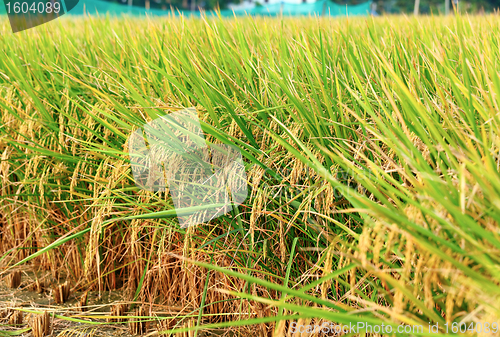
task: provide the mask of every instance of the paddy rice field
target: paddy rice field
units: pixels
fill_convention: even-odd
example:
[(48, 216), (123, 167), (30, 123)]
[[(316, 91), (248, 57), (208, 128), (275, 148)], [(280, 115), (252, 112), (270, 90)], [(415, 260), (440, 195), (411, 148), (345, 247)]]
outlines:
[[(391, 333), (366, 333), (371, 336), (437, 335), (427, 328), (438, 323), (440, 335), (454, 335), (451, 326), (468, 326), (464, 335), (494, 336), (500, 320), (500, 25), (499, 16), (456, 16), (445, 17), (309, 18), (127, 18), (97, 17), (65, 18), (13, 35), (5, 17), (0, 19), (0, 279), (0, 336), (24, 335), (29, 336), (167, 335), (182, 336), (299, 336), (293, 325), (365, 323), (395, 327)], [(208, 143), (234, 145), (241, 151), (247, 175), (248, 198), (233, 211), (207, 223), (181, 229), (169, 193), (139, 190), (134, 182), (128, 154), (129, 136), (144, 124), (164, 114), (195, 107)], [(399, 325), (424, 326), (423, 331), (397, 333)]]

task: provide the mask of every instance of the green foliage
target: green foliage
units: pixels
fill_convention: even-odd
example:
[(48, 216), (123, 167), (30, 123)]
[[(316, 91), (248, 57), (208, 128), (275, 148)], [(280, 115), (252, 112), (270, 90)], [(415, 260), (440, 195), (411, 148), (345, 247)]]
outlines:
[[(191, 308), (198, 325), (182, 329), (199, 330), (202, 316), (212, 319), (212, 328), (276, 322), (276, 336), (283, 336), (284, 320), (306, 319), (316, 321), (422, 324), (452, 322), (499, 321), (500, 245), (500, 180), (499, 165), (500, 29), (498, 15), (464, 18), (456, 17), (327, 19), (323, 18), (281, 19), (250, 18), (197, 20), (184, 18), (152, 19), (64, 18), (54, 25), (3, 37), (0, 73), (2, 216), (2, 263), (11, 267), (25, 262), (42, 263), (56, 269), (71, 264), (73, 278), (88, 285), (110, 287), (107, 276), (119, 271), (128, 282), (132, 299), (148, 300), (153, 292), (157, 299), (178, 292), (187, 282), (165, 289), (160, 286), (167, 275), (183, 273), (196, 287), (174, 299)], [(133, 130), (160, 114), (195, 105), (210, 143), (237, 144), (244, 157), (252, 195), (237, 210), (207, 224), (186, 231), (178, 227), (169, 195), (139, 191), (134, 185), (127, 159), (127, 139)], [(184, 261), (183, 268), (171, 269), (167, 258)]]
[[(483, 11), (492, 12), (496, 9), (500, 8), (500, 1), (496, 0), (459, 0), (459, 10), (470, 13), (477, 13)], [(408, 13), (410, 14), (414, 12), (415, 1), (398, 0), (394, 1), (382, 0), (375, 0), (382, 12), (383, 11), (393, 13)], [(419, 13), (424, 14), (443, 14), (445, 11), (445, 0), (420, 0)], [(450, 11), (453, 11), (453, 0), (449, 0), (450, 6)]]

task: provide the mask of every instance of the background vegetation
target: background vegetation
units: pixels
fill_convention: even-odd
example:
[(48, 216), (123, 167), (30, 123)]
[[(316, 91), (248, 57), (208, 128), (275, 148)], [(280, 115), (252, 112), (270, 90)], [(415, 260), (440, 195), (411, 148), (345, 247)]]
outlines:
[[(196, 10), (200, 7), (209, 10), (217, 8), (226, 8), (229, 3), (240, 3), (242, 0), (151, 0), (102, 0), (114, 2), (126, 5), (131, 5), (143, 7), (160, 8), (166, 9), (172, 7), (176, 8)], [(413, 13), (415, 2), (414, 0), (372, 0), (376, 5), (378, 14), (390, 13), (394, 14), (409, 13)], [(469, 13), (476, 13), (491, 12), (500, 7), (500, 0), (459, 0), (460, 8)], [(420, 0), (420, 14), (432, 14), (445, 13), (445, 0)], [(338, 4), (345, 5), (355, 5), (365, 3), (367, 0), (330, 0)], [(261, 1), (257, 0), (256, 3), (265, 4), (264, 0)], [(449, 0), (451, 9), (453, 0)]]
[[(14, 35), (3, 20), (0, 67), (0, 152), (1, 160), (0, 249), (1, 277), (18, 268), (52, 274), (56, 280), (68, 280), (74, 290), (123, 290), (127, 300), (177, 307), (177, 323), (190, 322), (191, 330), (208, 323), (220, 326), (255, 324), (257, 334), (283, 336), (290, 320), (421, 324), (453, 322), (499, 321), (500, 241), (498, 222), (500, 215), (500, 116), (500, 33), (498, 16), (458, 17), (329, 19), (325, 18), (278, 19), (248, 18), (203, 20), (175, 18), (149, 20), (97, 18), (66, 19)], [(237, 211), (195, 228), (179, 229), (169, 195), (136, 190), (127, 157), (127, 138), (136, 128), (159, 115), (194, 105), (210, 142), (236, 144), (243, 153), (248, 172), (249, 198)], [(170, 316), (158, 315), (156, 320), (170, 321)]]
[[(496, 0), (467, 0), (469, 1), (458, 0), (459, 8), (470, 13), (485, 12), (483, 11), (490, 12), (500, 7), (500, 1)], [(415, 1), (399, 0), (383, 0), (375, 2), (379, 4), (380, 10), (393, 13), (413, 13)], [(428, 14), (432, 13), (436, 14), (445, 12), (445, 0), (420, 0), (420, 8), (419, 12), (423, 14)], [(448, 0), (452, 9), (454, 1), (453, 0)]]

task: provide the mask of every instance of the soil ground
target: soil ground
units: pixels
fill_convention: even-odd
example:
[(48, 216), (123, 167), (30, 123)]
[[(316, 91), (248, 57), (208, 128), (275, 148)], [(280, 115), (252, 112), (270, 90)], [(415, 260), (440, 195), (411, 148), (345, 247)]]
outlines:
[[(32, 337), (31, 331), (26, 331), (33, 316), (38, 314), (32, 312), (41, 312), (46, 311), (60, 317), (54, 317), (52, 336), (64, 337), (68, 336), (83, 337), (114, 337), (135, 336), (129, 332), (128, 322), (116, 323), (110, 323), (101, 317), (110, 315), (112, 306), (117, 303), (124, 303), (124, 294), (120, 291), (107, 291), (100, 294), (96, 291), (88, 292), (87, 309), (82, 311), (79, 302), (83, 292), (73, 292), (64, 304), (55, 304), (52, 287), (54, 281), (47, 275), (38, 278), (45, 279), (45, 284), (49, 284), (41, 293), (31, 290), (36, 279), (35, 274), (23, 272), (23, 279), (21, 285), (15, 289), (8, 288), (4, 282), (0, 282), (0, 337), (14, 335)], [(175, 309), (157, 305), (152, 305), (152, 316), (164, 317), (176, 315)], [(200, 331), (197, 337), (224, 336), (238, 336), (228, 331)], [(9, 320), (14, 311), (23, 311), (23, 323), (17, 326), (9, 325)], [(150, 322), (146, 335), (156, 331), (157, 322)], [(194, 336), (193, 332), (184, 336)], [(123, 315), (132, 315), (126, 313)]]

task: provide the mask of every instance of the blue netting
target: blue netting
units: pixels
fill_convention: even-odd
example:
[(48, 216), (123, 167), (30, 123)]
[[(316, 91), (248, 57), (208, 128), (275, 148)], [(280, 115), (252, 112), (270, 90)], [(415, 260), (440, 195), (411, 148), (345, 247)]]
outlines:
[[(371, 1), (362, 4), (349, 6), (339, 5), (328, 0), (325, 0), (310, 4), (301, 4), (297, 5), (284, 3), (259, 6), (248, 10), (221, 10), (219, 15), (226, 17), (250, 15), (261, 16), (277, 16), (281, 15), (288, 16), (326, 15), (333, 16), (343, 16), (368, 15), (370, 9)], [(125, 15), (140, 16), (148, 15), (153, 16), (177, 15), (196, 16), (202, 15), (199, 11), (177, 10), (167, 10), (151, 9), (147, 10), (141, 7), (122, 5), (105, 1), (93, 0), (80, 0), (78, 4), (68, 13), (72, 15), (95, 14)], [(6, 14), (6, 10), (5, 6), (0, 5), (0, 14)], [(203, 12), (208, 15), (217, 15), (212, 11)]]

